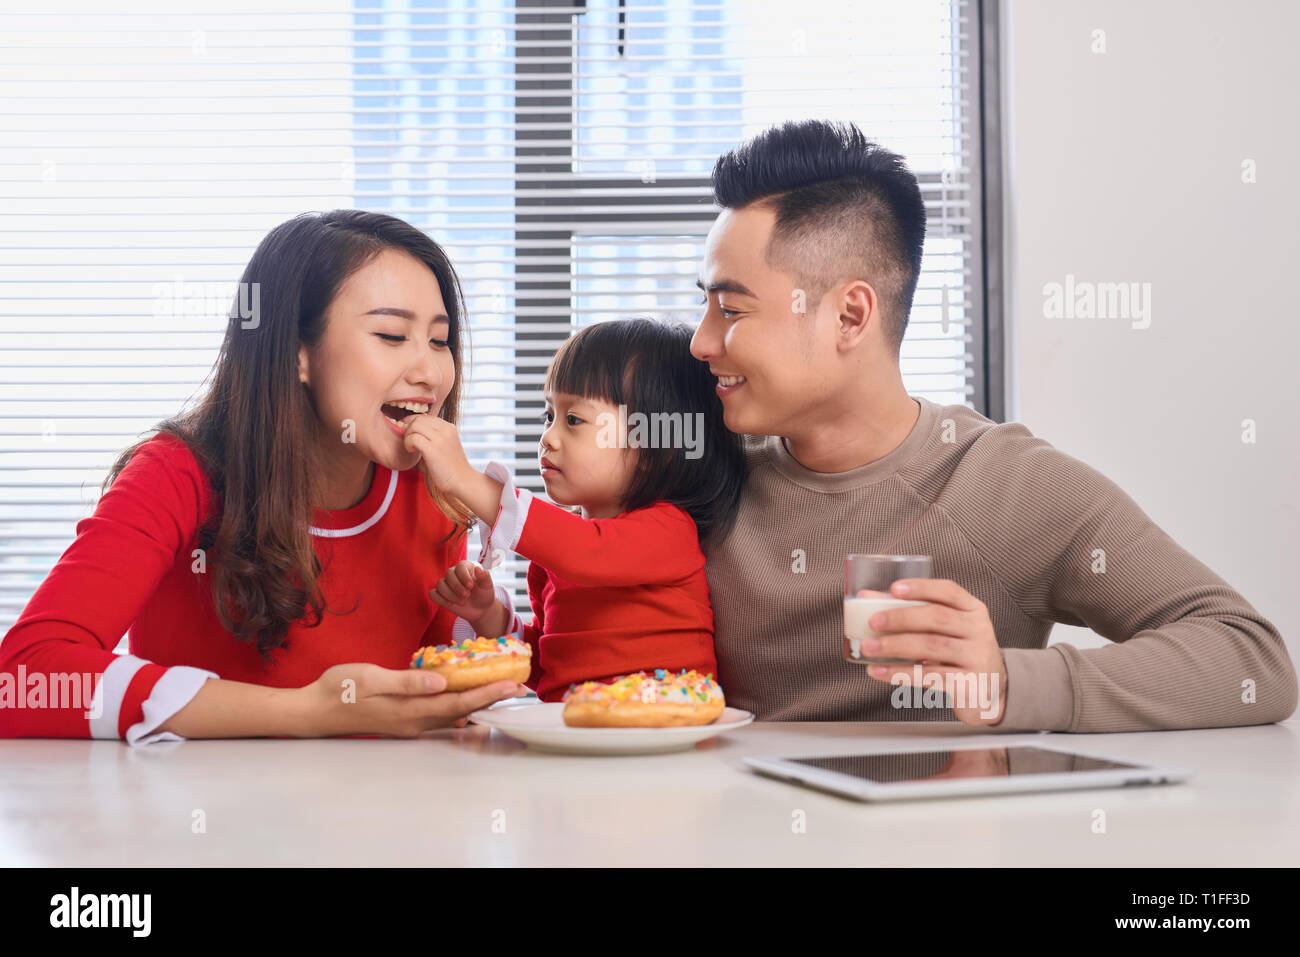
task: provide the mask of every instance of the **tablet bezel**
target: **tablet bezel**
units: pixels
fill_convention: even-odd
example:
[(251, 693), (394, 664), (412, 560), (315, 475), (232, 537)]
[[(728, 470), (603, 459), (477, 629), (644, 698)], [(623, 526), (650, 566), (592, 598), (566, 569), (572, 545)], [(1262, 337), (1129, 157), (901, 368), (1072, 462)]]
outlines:
[[(934, 746), (901, 750), (847, 752), (842, 749), (833, 753), (774, 757), (753, 756), (742, 759), (751, 769), (768, 776), (861, 801), (872, 802), (970, 795), (990, 795), (1177, 783), (1191, 777), (1192, 769), (1176, 766), (1139, 764), (1132, 759), (1093, 754), (1068, 748), (1052, 747), (1026, 741), (1003, 746), (988, 743), (949, 747)], [(811, 767), (794, 762), (811, 759), (924, 753), (934, 751), (986, 750), (992, 747), (1004, 747), (1008, 750), (1032, 748), (1096, 760), (1129, 763), (1132, 767), (1068, 772), (899, 782), (874, 782), (835, 771)]]

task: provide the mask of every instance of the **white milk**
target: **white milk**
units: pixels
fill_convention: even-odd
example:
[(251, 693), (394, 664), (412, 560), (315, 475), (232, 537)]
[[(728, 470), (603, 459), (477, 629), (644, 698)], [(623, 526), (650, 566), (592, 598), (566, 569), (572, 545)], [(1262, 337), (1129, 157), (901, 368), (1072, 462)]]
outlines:
[(844, 598), (844, 633), (853, 659), (864, 660), (860, 647), (861, 641), (877, 637), (881, 634), (870, 627), (869, 620), (877, 613), (907, 606), (925, 605), (929, 602), (906, 600), (891, 598)]

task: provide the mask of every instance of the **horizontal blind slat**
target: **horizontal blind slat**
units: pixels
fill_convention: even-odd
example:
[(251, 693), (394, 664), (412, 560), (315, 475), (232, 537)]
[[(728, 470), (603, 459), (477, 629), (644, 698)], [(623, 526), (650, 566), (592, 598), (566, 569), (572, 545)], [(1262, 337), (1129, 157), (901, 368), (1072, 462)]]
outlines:
[[(274, 0), (246, 12), (215, 4), (201, 13), (97, 11), (74, 20), (56, 10), (0, 13), (0, 122), (13, 135), (0, 146), (0, 256), (0, 624), (12, 620), (96, 502), (105, 470), (120, 450), (196, 399), (225, 333), (225, 307), (154, 314), (158, 294), (141, 262), (194, 282), (234, 281), (265, 231), (302, 210), (354, 205), (402, 216), (443, 243), (466, 284), (473, 363), (465, 372), (461, 432), (470, 461), (500, 460), (538, 493), (536, 412), (546, 358), (515, 358), (515, 345), (549, 356), (577, 326), (634, 311), (696, 321), (694, 280), (713, 209), (707, 179), (716, 155), (761, 127), (810, 105), (858, 120), (870, 134), (905, 153), (921, 181), (930, 238), (900, 369), (909, 393), (964, 402), (972, 391), (980, 288), (971, 268), (978, 240), (977, 60), (972, 4), (800, 3), (799, 22), (837, 27), (800, 52), (780, 19), (741, 4), (625, 3), (625, 47), (618, 56), (618, 6), (610, 0), (527, 8), (468, 1), (423, 8), (394, 0), (334, 11), (276, 10)], [(525, 562), (514, 558), (494, 571), (526, 613)], [(556, 77), (572, 85), (557, 109)], [(522, 13), (544, 22), (513, 23)]]

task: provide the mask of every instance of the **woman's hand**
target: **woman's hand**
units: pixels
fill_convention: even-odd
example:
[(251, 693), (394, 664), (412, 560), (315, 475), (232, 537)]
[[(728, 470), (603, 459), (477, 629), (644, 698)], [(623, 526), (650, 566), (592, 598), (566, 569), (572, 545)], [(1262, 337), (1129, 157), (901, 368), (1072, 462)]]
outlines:
[(918, 664), (878, 664), (869, 666), (870, 676), (895, 684), (918, 685), (951, 691), (954, 715), (963, 723), (974, 726), (998, 725), (1004, 716), (1007, 687), (1007, 671), (987, 607), (954, 581), (943, 579), (907, 579), (894, 582), (890, 594), (896, 598), (926, 602), (930, 604), (898, 607), (874, 614), (869, 623), (872, 630), (889, 633), (862, 643), (863, 651), (870, 656), (911, 659)]
[(313, 683), (294, 690), (300, 716), (296, 737), (308, 737), (357, 734), (378, 734), (407, 738), (414, 737), (428, 730), (452, 726), (463, 727), (468, 714), (507, 698), (518, 696), (524, 690), (515, 682), (501, 681), (463, 692), (444, 692), (446, 681), (442, 675), (417, 669), (395, 670), (368, 663), (352, 663), (331, 666)]
[(490, 574), (475, 562), (465, 560), (453, 565), (429, 594), (432, 600), (456, 616), (473, 623), (478, 622), (498, 602), (493, 581)]

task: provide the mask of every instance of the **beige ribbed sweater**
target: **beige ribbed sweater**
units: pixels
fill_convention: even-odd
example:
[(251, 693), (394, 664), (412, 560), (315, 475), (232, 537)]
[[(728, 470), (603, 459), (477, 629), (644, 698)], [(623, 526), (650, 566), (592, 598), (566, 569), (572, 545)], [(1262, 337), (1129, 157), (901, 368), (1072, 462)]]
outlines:
[[(814, 472), (797, 463), (778, 436), (746, 436), (749, 474), (737, 524), (726, 540), (708, 549), (707, 572), (714, 610), (719, 679), (730, 704), (753, 711), (762, 720), (955, 720), (951, 709), (893, 708), (890, 685), (842, 658), (843, 564), (848, 553), (930, 554), (935, 577), (952, 579), (987, 605), (1007, 665), (1006, 714), (996, 730), (1121, 731), (1247, 725), (1285, 720), (1297, 707), (1296, 672), (1279, 632), (1236, 591), (1170, 538), (1114, 482), (1015, 423), (997, 424), (963, 405), (942, 406), (917, 397), (922, 410), (912, 433), (892, 453), (870, 464), (841, 473)], [(1066, 643), (1045, 647), (1053, 622), (1089, 627), (1113, 643), (1084, 651)]]

